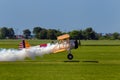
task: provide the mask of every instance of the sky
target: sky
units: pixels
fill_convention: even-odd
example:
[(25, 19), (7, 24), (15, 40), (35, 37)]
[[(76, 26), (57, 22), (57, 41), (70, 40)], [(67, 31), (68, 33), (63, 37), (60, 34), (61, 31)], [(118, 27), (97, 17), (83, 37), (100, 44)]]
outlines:
[(119, 32), (120, 34), (120, 0), (0, 0), (0, 27), (9, 27), (14, 28), (16, 34), (22, 34), (22, 31), (25, 29), (29, 29), (32, 31), (34, 27), (40, 27), (48, 29), (56, 29), (61, 31), (66, 32), (74, 30), (83, 30), (87, 28), (88, 27), (92, 27), (96, 32), (101, 33), (108, 33)]

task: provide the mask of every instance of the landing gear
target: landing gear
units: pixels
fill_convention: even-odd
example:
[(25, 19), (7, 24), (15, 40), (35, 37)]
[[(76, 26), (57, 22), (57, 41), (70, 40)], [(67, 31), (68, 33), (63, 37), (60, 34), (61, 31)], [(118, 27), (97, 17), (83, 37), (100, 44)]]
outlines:
[(67, 56), (68, 59), (71, 60), (73, 59), (73, 56), (70, 52)]

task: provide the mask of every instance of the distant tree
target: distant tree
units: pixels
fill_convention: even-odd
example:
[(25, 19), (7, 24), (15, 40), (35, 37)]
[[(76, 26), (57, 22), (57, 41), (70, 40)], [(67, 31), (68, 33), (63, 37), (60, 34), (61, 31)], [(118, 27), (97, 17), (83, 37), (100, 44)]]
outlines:
[(4, 27), (0, 29), (0, 38), (2, 39), (6, 39), (4, 38), (8, 37), (9, 32), (7, 28), (5, 27)]
[(87, 27), (89, 28), (86, 28), (84, 32), (85, 32), (86, 39), (90, 39), (88, 40), (94, 39), (98, 39), (97, 34), (91, 27)]
[(24, 31), (23, 29), (23, 34), (27, 40), (31, 35), (31, 31), (29, 29), (25, 29)]
[(115, 41), (115, 39), (120, 39), (120, 34), (118, 32), (114, 32), (112, 35), (112, 37)]
[(82, 31), (83, 40), (86, 40), (87, 39), (87, 35), (85, 30)]
[(80, 38), (79, 31), (77, 30), (72, 30), (74, 31), (70, 32), (70, 35), (72, 39), (79, 39)]
[(34, 34), (38, 34), (43, 28), (39, 27), (34, 27), (33, 32)]
[(40, 39), (47, 39), (47, 30), (45, 29), (43, 29), (39, 32), (38, 37)]
[(1, 28), (0, 31), (0, 39), (5, 39), (5, 34), (2, 32), (4, 32)]
[(56, 38), (56, 37), (62, 35), (63, 34), (60, 30), (52, 29), (55, 34), (55, 40)]
[(13, 28), (2, 27), (1, 29), (0, 27), (0, 39), (11, 38), (9, 39), (14, 38), (15, 34)]
[(33, 31), (33, 35), (34, 33), (36, 38), (41, 38), (39, 36), (41, 31), (44, 29), (40, 27), (34, 27)]
[(97, 33), (97, 36), (99, 40), (103, 40), (103, 37), (102, 33)]
[(83, 32), (81, 29), (79, 32), (79, 39), (82, 39), (80, 40), (84, 39)]
[(50, 39), (54, 36), (54, 34), (51, 29), (49, 29), (47, 34), (47, 38)]
[(57, 38), (57, 36), (59, 36), (63, 33), (61, 31), (54, 29), (48, 29), (47, 37), (48, 39), (52, 39), (53, 40)]
[(15, 34), (13, 28), (8, 28), (8, 33), (9, 31), (8, 37), (11, 39), (15, 37)]
[(50, 39), (56, 39), (56, 34), (54, 30), (50, 29), (49, 29), (47, 34), (47, 38)]

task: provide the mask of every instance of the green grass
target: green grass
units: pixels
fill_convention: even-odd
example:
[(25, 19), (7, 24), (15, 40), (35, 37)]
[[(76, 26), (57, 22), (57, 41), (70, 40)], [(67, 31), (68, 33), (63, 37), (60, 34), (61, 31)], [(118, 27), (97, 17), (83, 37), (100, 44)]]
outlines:
[[(0, 79), (3, 80), (119, 80), (120, 78), (120, 45), (119, 47), (120, 41), (116, 40), (118, 41), (81, 41), (82, 45), (90, 45), (88, 46), (81, 46), (77, 49), (76, 50), (72, 50), (72, 52), (74, 56), (74, 61), (81, 61), (79, 62), (63, 62), (67, 60), (66, 56), (67, 56), (66, 52), (64, 52), (57, 54), (48, 54), (41, 57), (36, 57), (36, 59), (35, 60), (27, 59), (23, 61), (7, 62), (0, 62)], [(11, 46), (12, 44), (12, 48), (17, 48), (18, 45), (17, 44), (21, 41), (19, 40), (4, 40), (0, 41), (0, 47), (4, 46), (6, 48), (11, 48)], [(34, 45), (45, 42), (51, 42), (48, 40), (44, 41), (38, 40), (30, 40), (30, 42), (33, 46)], [(91, 61), (98, 61), (98, 63), (94, 62)], [(96, 46), (93, 46), (94, 44)], [(96, 45), (98, 44), (99, 46)], [(91, 44), (92, 46), (90, 46)]]
[(97, 45), (102, 46), (108, 46), (112, 45), (113, 46), (120, 46), (120, 40), (81, 40), (81, 44), (84, 45), (90, 46), (88, 45), (92, 46), (93, 45), (94, 46), (96, 45), (99, 46)]
[(2, 62), (0, 65), (0, 79), (5, 80), (49, 80), (67, 80), (119, 80), (120, 78), (119, 76), (120, 74), (119, 64), (112, 64), (92, 63), (72, 63), (56, 62)]

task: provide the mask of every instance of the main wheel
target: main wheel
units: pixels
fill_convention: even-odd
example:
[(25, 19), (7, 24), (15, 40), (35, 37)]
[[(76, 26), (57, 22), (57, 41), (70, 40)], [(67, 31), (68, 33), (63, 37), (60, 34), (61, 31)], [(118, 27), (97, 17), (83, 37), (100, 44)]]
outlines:
[(72, 54), (68, 54), (67, 57), (70, 61), (71, 60), (73, 59), (73, 55)]

